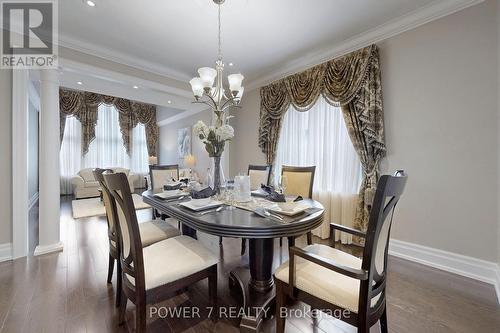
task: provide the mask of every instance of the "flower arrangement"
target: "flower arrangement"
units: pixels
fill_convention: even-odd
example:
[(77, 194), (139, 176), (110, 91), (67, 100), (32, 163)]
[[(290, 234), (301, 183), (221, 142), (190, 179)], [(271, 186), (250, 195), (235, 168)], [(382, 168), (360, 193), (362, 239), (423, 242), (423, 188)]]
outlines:
[(234, 136), (234, 130), (232, 126), (225, 124), (218, 126), (207, 126), (204, 122), (200, 120), (193, 127), (193, 131), (196, 136), (204, 143), (206, 151), (207, 151), (210, 157), (220, 157), (224, 150), (225, 142), (231, 140)]

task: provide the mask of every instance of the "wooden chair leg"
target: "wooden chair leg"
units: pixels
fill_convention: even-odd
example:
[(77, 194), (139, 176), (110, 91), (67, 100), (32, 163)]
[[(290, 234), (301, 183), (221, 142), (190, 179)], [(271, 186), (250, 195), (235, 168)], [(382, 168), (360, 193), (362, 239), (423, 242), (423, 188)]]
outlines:
[(282, 247), (282, 239), (280, 236), (279, 241), (279, 246)]
[(385, 307), (380, 319), (380, 327), (381, 333), (388, 333), (387, 316), (386, 307)]
[(136, 332), (139, 333), (145, 333), (146, 331), (146, 304), (143, 302), (137, 302), (136, 307)]
[(245, 254), (246, 250), (246, 239), (243, 238), (241, 242), (241, 256), (243, 256)]
[(116, 295), (115, 306), (118, 307), (120, 306), (122, 299), (122, 272), (120, 260), (118, 258), (117, 263), (117, 282)]
[(156, 218), (156, 211), (153, 207), (152, 212), (152, 220), (155, 220)]
[(123, 291), (121, 289), (119, 292), (121, 296), (122, 300), (120, 303), (119, 312), (119, 325), (123, 325), (125, 321), (125, 316), (127, 304), (128, 299), (126, 297)]
[(210, 304), (212, 308), (213, 309), (211, 314), (212, 316), (212, 321), (216, 322), (218, 319), (218, 315), (219, 311), (218, 307), (217, 288), (217, 282), (218, 277), (217, 270), (217, 265), (214, 265), (214, 266), (211, 270), (210, 274), (208, 278), (209, 290), (209, 298)]
[(112, 281), (112, 277), (114, 268), (114, 264), (115, 260), (111, 255), (110, 253), (109, 255), (108, 266), (108, 270), (107, 283), (111, 283)]
[(307, 235), (307, 243), (308, 245), (312, 245), (312, 232), (308, 232)]
[(287, 317), (282, 315), (282, 311), (286, 306), (286, 296), (285, 291), (283, 286), (283, 282), (277, 281), (276, 286), (276, 298), (275, 296), (276, 304), (275, 314), (276, 322), (276, 333), (284, 333), (285, 329), (286, 318)]
[(219, 245), (222, 245), (223, 243), (223, 237), (219, 237)]

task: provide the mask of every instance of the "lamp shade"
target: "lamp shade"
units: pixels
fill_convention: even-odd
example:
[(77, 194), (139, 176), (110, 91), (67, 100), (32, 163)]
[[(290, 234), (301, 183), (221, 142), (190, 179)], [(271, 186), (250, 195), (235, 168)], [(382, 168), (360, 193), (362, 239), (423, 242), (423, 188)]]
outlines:
[(217, 71), (215, 69), (208, 67), (203, 67), (198, 69), (199, 74), (204, 88), (211, 88), (217, 75)]
[(234, 74), (228, 75), (228, 81), (230, 88), (231, 92), (235, 91), (239, 91), (242, 85), (242, 81), (243, 81), (244, 77), (243, 75), (238, 73), (239, 74)]
[(197, 77), (196, 77), (190, 80), (191, 87), (194, 95), (194, 96), (201, 97), (203, 94), (203, 84), (201, 78)]
[(184, 162), (185, 166), (189, 168), (193, 168), (196, 164), (196, 159), (194, 155), (190, 154), (191, 155), (186, 155), (184, 158)]
[(244, 90), (244, 89), (243, 85), (238, 91), (237, 95), (236, 96), (236, 100), (239, 100), (237, 101), (241, 100)]

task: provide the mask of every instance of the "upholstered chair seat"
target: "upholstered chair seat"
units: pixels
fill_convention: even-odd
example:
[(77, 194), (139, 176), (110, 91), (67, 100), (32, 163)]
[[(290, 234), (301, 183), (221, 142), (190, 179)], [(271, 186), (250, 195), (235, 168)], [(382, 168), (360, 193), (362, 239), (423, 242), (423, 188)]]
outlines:
[(177, 220), (170, 218), (165, 221), (159, 220), (153, 220), (141, 223), (139, 223), (139, 229), (141, 237), (141, 242), (143, 247), (146, 247), (157, 242), (173, 237), (181, 235), (180, 231), (176, 228), (170, 225), (168, 222), (177, 223)]
[[(143, 248), (144, 267), (145, 279), (145, 289), (149, 290), (183, 278), (190, 275), (203, 270), (218, 263), (218, 258), (196, 240), (187, 236), (179, 236), (164, 240)], [(134, 284), (133, 278), (127, 276), (129, 281)]]
[[(358, 312), (358, 305), (360, 281), (338, 273), (316, 264), (298, 257), (296, 260), (296, 281), (295, 285), (297, 288), (329, 303), (337, 305), (356, 313)], [(331, 260), (340, 265), (357, 269), (361, 269), (362, 260), (356, 257), (325, 245), (315, 244), (304, 247), (304, 250), (322, 257)], [(289, 265), (287, 261), (278, 268), (275, 273), (275, 278), (288, 284), (289, 280)]]

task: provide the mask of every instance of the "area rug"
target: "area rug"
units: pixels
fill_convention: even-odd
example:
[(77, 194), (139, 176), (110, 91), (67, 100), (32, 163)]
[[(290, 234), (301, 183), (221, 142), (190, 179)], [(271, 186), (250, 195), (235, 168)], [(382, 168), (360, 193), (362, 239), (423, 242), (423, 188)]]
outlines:
[[(100, 198), (90, 198), (86, 199), (80, 199), (72, 201), (72, 215), (74, 219), (86, 217), (99, 216), (105, 216), (105, 209), (104, 205), (100, 200)], [(148, 204), (144, 203), (141, 196), (134, 193), (132, 195), (134, 203), (136, 210), (151, 208)]]

